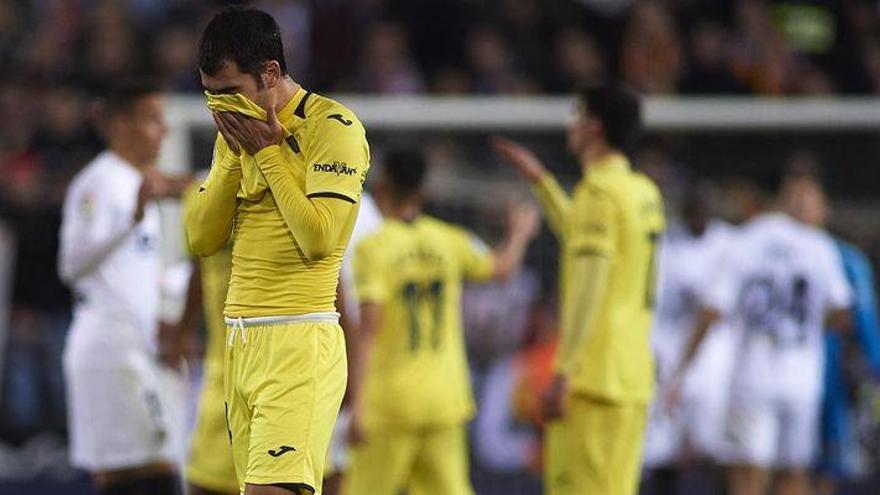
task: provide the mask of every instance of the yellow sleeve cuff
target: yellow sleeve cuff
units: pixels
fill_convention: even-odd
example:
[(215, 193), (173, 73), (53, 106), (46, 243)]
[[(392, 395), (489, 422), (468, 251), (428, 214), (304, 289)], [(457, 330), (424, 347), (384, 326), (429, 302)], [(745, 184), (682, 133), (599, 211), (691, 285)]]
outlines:
[(255, 161), (259, 164), (261, 168), (265, 165), (271, 166), (283, 161), (283, 155), (281, 147), (279, 144), (274, 144), (265, 147), (257, 152), (254, 156)]

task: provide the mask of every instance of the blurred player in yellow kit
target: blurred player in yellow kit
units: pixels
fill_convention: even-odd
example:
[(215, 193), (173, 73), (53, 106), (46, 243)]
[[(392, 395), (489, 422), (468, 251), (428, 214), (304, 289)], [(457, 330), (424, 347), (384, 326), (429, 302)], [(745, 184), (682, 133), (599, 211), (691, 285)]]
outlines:
[[(223, 368), (226, 332), (223, 311), (232, 266), (231, 245), (227, 245), (214, 255), (197, 260), (190, 284), (188, 303), (198, 308), (200, 301), (207, 333), (204, 352), (201, 390), (198, 406), (198, 415), (191, 441), (185, 474), (190, 495), (222, 495), (238, 493), (238, 484), (236, 480), (225, 418)], [(188, 215), (197, 192), (195, 188), (183, 197), (184, 218)]]
[(219, 132), (210, 173), (194, 200), (185, 222), (190, 249), (199, 256), (211, 256), (232, 240), (232, 267), (225, 307), (227, 338), (224, 362), (226, 410), (235, 469), (240, 491), (247, 495), (320, 494), (327, 449), (346, 385), (346, 360), (344, 339), (335, 306), (339, 268), (357, 216), (363, 181), (369, 167), (369, 151), (363, 126), (346, 106), (305, 90), (287, 75), (279, 27), (270, 15), (255, 9), (229, 8), (215, 15), (203, 32), (199, 52), (200, 73)]
[(539, 222), (537, 209), (531, 206), (511, 208), (505, 239), (494, 252), (468, 231), (422, 214), (425, 159), (419, 152), (402, 150), (388, 154), (376, 190), (376, 199), (386, 221), (379, 230), (363, 239), (354, 249), (355, 284), (361, 310), (361, 320), (352, 345), (350, 395), (352, 416), (349, 435), (352, 445), (351, 462), (343, 484), (345, 494), (396, 495), (403, 493), (431, 495), (465, 495), (473, 493), (469, 480), (465, 424), (474, 411), (463, 339), (461, 308), (462, 283), (466, 280), (504, 279), (519, 269), (527, 245), (534, 236)]
[(584, 91), (577, 103), (575, 117), (568, 131), (568, 149), (578, 160), (584, 173), (570, 199), (533, 153), (508, 139), (496, 138), (491, 142), (496, 152), (531, 184), (562, 248), (560, 265), (562, 334), (553, 385), (545, 400), (545, 414), (550, 421), (545, 438), (545, 491), (551, 495), (632, 495), (637, 493), (648, 405), (653, 395), (653, 365), (649, 337), (654, 304), (656, 243), (665, 224), (661, 197), (654, 183), (644, 175), (632, 171), (623, 150), (630, 144), (642, 125), (639, 99), (620, 87), (608, 86)]

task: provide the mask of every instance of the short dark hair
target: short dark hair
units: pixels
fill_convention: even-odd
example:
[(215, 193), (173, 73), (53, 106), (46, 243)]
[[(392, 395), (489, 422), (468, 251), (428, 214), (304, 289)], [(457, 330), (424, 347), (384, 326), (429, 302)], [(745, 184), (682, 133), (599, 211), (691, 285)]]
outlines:
[(384, 162), (384, 170), (394, 194), (398, 198), (405, 198), (415, 193), (422, 187), (427, 171), (427, 163), (422, 151), (412, 148), (396, 148), (387, 152)]
[(287, 69), (279, 25), (271, 15), (258, 9), (238, 7), (229, 7), (215, 14), (204, 30), (200, 42), (198, 56), (199, 68), (208, 75), (215, 75), (227, 61), (234, 61), (242, 72), (252, 75), (257, 81), (265, 63), (274, 60), (278, 62), (282, 73), (287, 74)]
[(157, 80), (149, 78), (127, 78), (114, 83), (107, 92), (104, 102), (104, 113), (105, 117), (109, 118), (129, 113), (137, 102), (144, 97), (163, 92), (163, 87)]
[(583, 89), (581, 93), (581, 100), (585, 105), (589, 113), (594, 116), (601, 122), (607, 143), (612, 147), (622, 150), (629, 148), (638, 138), (642, 129), (642, 116), (641, 103), (638, 96), (620, 85), (610, 84)]

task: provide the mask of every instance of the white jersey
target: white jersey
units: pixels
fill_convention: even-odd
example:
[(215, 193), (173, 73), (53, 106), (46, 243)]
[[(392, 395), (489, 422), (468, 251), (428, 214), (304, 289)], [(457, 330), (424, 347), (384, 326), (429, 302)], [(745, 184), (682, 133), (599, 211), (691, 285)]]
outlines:
[(135, 225), (133, 218), (142, 177), (138, 170), (113, 152), (104, 151), (76, 175), (68, 189), (63, 208), (63, 220), (60, 237), (59, 274), (72, 287), (77, 300), (67, 352), (74, 361), (101, 367), (113, 366), (125, 359), (128, 350), (150, 352), (154, 351), (159, 314), (161, 259), (159, 246), (160, 220), (157, 206), (150, 204), (146, 207), (143, 220)]
[(720, 221), (712, 221), (700, 237), (693, 235), (681, 224), (671, 226), (661, 240), (658, 270), (658, 297), (651, 337), (657, 365), (658, 385), (657, 399), (650, 412), (645, 444), (645, 465), (650, 468), (676, 465), (684, 455), (698, 455), (717, 460), (722, 454), (722, 440), (733, 347), (727, 325), (719, 324), (709, 330), (684, 379), (681, 400), (673, 409), (664, 399), (673, 376), (679, 369), (699, 311), (712, 306), (711, 295), (717, 273), (727, 254), (734, 229)]
[(381, 213), (370, 193), (363, 192), (358, 216), (342, 263), (340, 274), (340, 282), (346, 294), (346, 305), (345, 309), (348, 313), (349, 317), (357, 321), (359, 317), (358, 299), (355, 290), (354, 277), (352, 265), (352, 257), (354, 249), (363, 238), (375, 232), (381, 227), (383, 220)]
[(723, 260), (731, 235), (731, 228), (723, 222), (715, 221), (708, 225), (704, 234), (696, 238), (683, 226), (677, 225), (667, 231), (661, 241), (658, 274), (659, 282), (657, 303), (652, 332), (652, 344), (658, 363), (661, 381), (669, 377), (678, 367), (682, 358), (699, 310), (710, 305), (710, 294), (715, 281), (716, 273)]
[(838, 252), (826, 233), (798, 222), (785, 214), (773, 213), (759, 216), (744, 227), (733, 243), (734, 254), (726, 262), (713, 296), (716, 307), (728, 313), (738, 340), (737, 372), (734, 379), (741, 389), (751, 389), (750, 394), (761, 396), (792, 393), (814, 396), (820, 394), (824, 359), (824, 324), (827, 311), (845, 308), (850, 304), (851, 294)]

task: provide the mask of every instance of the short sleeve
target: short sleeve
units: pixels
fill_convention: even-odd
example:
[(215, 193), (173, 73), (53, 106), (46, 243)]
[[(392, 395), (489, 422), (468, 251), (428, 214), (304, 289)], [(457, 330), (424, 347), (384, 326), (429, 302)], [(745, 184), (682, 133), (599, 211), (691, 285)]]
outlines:
[(66, 199), (63, 216), (64, 226), (63, 233), (64, 241), (72, 244), (98, 241), (113, 235), (117, 230), (133, 227), (129, 210), (121, 205), (111, 190), (104, 187), (99, 183), (94, 181), (72, 190)]
[(618, 211), (610, 195), (592, 186), (584, 195), (579, 197), (579, 201), (575, 202), (569, 239), (569, 248), (576, 254), (591, 254), (612, 257), (616, 254), (619, 225), (619, 218)]
[(711, 283), (706, 284), (706, 288), (701, 294), (701, 301), (704, 307), (710, 308), (723, 314), (730, 315), (735, 311), (739, 293), (742, 274), (745, 269), (740, 263), (741, 257), (748, 258), (748, 254), (743, 251), (743, 240), (735, 242), (730, 242), (729, 245), (739, 245), (740, 249), (736, 252), (732, 249), (724, 249), (717, 258), (713, 268), (714, 272)]
[(306, 195), (311, 198), (316, 197), (335, 197), (354, 203), (359, 202), (363, 185), (370, 162), (369, 151), (364, 128), (354, 115), (346, 109), (341, 110), (320, 118), (316, 124), (315, 133), (306, 151)]
[(387, 272), (382, 259), (382, 251), (377, 243), (366, 240), (355, 245), (353, 260), (353, 265), (355, 289), (359, 303), (370, 302), (383, 303), (387, 301), (389, 293)]
[(849, 307), (852, 303), (853, 296), (851, 287), (846, 277), (843, 261), (839, 251), (836, 248), (830, 238), (826, 238), (823, 248), (823, 254), (825, 277), (828, 284), (828, 290), (826, 302), (826, 306), (832, 309), (843, 309)]
[(473, 233), (463, 229), (453, 228), (452, 232), (453, 240), (452, 245), (455, 246), (455, 251), (461, 267), (464, 278), (475, 281), (485, 281), (490, 279), (494, 273), (495, 265), (494, 256), (491, 250), (486, 243)]

